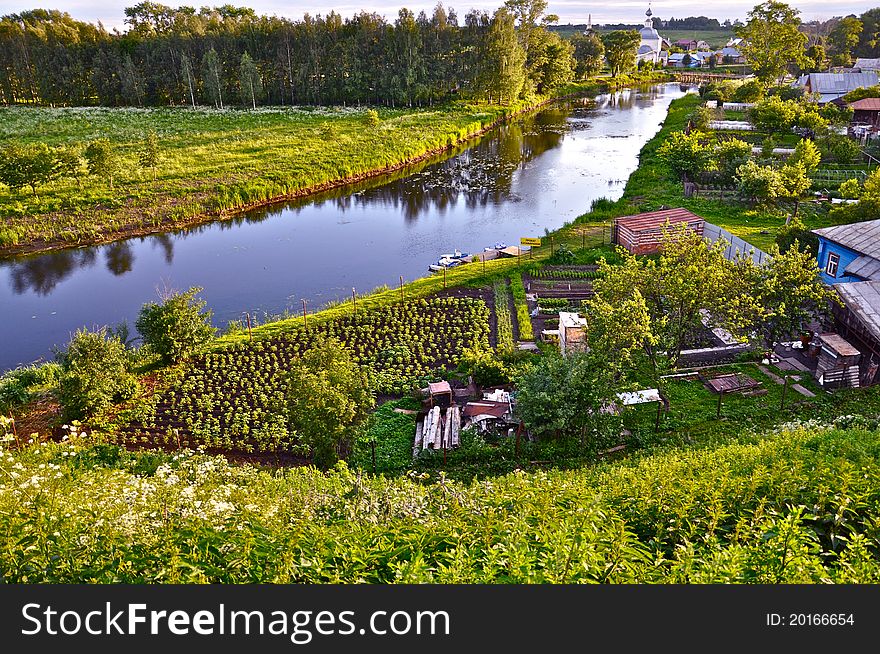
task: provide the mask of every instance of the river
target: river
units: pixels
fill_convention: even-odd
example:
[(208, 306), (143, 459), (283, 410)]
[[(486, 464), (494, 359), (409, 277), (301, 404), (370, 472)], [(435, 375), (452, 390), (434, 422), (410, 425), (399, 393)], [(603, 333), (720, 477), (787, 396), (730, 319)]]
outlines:
[(489, 132), (470, 147), (398, 173), (311, 197), (249, 212), (234, 219), (154, 236), (133, 238), (106, 245), (0, 260), (0, 370), (52, 356), (53, 347), (65, 344), (74, 329), (127, 322), (132, 326), (142, 303), (156, 299), (159, 289), (200, 286), (219, 327), (247, 312), (260, 317), (299, 310), (303, 298), (312, 310), (331, 300), (350, 296), (353, 286), (361, 294), (381, 285), (422, 277), (440, 254), (458, 249), (473, 253), (500, 241), (517, 245), (521, 236), (542, 236), (545, 228), (556, 229), (589, 209), (593, 199), (620, 197), (642, 146), (657, 132), (672, 100), (684, 94), (676, 83), (641, 89), (629, 89), (587, 100), (558, 103)]

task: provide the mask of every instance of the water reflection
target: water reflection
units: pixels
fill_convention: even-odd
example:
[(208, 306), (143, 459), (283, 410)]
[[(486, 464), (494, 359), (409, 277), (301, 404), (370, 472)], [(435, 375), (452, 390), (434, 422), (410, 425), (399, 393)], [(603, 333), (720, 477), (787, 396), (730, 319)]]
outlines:
[(594, 198), (619, 198), (644, 142), (658, 130), (671, 100), (682, 95), (676, 84), (653, 91), (626, 91), (589, 102), (555, 105), (496, 130), (471, 147), (426, 160), (387, 175), (194, 228), (100, 246), (0, 261), (0, 370), (46, 356), (54, 345), (63, 345), (77, 327), (135, 321), (142, 303), (156, 299), (156, 288), (201, 286), (219, 328), (245, 311), (260, 315), (300, 309), (303, 299), (313, 308), (347, 296), (355, 286), (359, 292), (423, 275), (440, 253), (453, 250), (476, 251), (499, 240), (515, 244), (521, 236), (539, 236), (545, 228), (554, 229), (587, 210)]

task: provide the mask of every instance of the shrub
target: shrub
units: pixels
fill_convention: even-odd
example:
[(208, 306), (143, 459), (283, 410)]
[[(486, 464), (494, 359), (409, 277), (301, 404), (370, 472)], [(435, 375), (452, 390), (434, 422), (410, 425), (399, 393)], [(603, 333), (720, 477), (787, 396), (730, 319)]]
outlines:
[(817, 138), (816, 143), (820, 151), (821, 155), (823, 161), (827, 161), (844, 164), (853, 163), (860, 154), (861, 150), (858, 143), (844, 135), (828, 132)]
[(350, 451), (356, 430), (366, 419), (375, 403), (367, 373), (353, 360), (350, 354), (338, 341), (322, 338), (317, 341), (314, 347), (293, 364), (289, 373), (286, 397), (288, 424), (297, 437), (301, 446), (310, 450), (316, 466), (331, 467), (341, 455)]
[(59, 354), (58, 358), (61, 368), (59, 395), (64, 420), (91, 418), (113, 404), (133, 397), (138, 387), (137, 380), (128, 370), (128, 355), (125, 347), (118, 337), (110, 335), (105, 328), (94, 332), (83, 329), (76, 332), (64, 352)]
[(377, 127), (380, 123), (380, 119), (379, 115), (377, 111), (373, 109), (368, 109), (365, 113), (365, 121), (367, 125), (371, 127)]
[(143, 338), (144, 342), (167, 363), (178, 361), (212, 338), (216, 331), (210, 324), (212, 311), (203, 311), (206, 303), (195, 298), (202, 288), (194, 287), (183, 293), (172, 292), (163, 297), (161, 304), (151, 303), (143, 305), (136, 323), (136, 328)]
[(756, 78), (743, 83), (734, 91), (732, 98), (732, 102), (747, 103), (754, 103), (760, 101), (764, 95), (764, 86)]
[(861, 186), (859, 180), (855, 178), (850, 178), (841, 183), (839, 187), (839, 192), (842, 198), (849, 199), (858, 199), (861, 194)]

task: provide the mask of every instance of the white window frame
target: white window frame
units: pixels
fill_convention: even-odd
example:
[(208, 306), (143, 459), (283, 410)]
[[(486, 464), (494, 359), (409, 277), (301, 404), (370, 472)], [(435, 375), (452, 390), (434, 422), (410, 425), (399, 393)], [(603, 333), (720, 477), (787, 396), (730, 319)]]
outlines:
[(834, 252), (829, 252), (825, 270), (826, 274), (832, 277), (836, 278), (839, 269), (840, 259), (840, 255)]

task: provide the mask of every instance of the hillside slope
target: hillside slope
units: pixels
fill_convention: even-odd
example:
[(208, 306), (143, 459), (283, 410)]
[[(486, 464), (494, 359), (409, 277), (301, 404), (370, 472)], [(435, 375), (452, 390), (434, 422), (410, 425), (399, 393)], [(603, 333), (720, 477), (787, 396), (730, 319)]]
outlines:
[(567, 582), (877, 582), (880, 578), (877, 553), (880, 507), (880, 430), (799, 428), (710, 449), (669, 451), (577, 471), (509, 475), (467, 485), (415, 476), (393, 479), (356, 475), (343, 466), (328, 475), (306, 468), (269, 472), (201, 455), (128, 454), (111, 445), (49, 444), (0, 456), (0, 565), (6, 582)]

